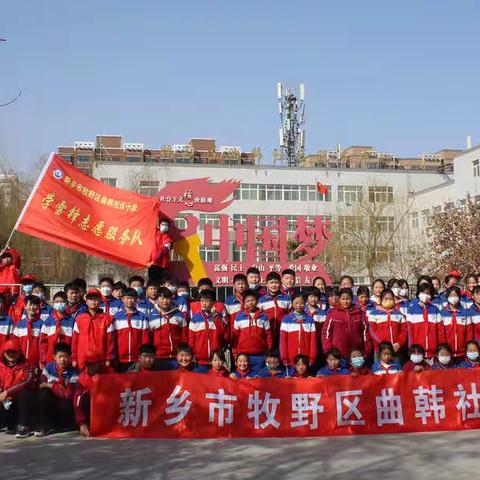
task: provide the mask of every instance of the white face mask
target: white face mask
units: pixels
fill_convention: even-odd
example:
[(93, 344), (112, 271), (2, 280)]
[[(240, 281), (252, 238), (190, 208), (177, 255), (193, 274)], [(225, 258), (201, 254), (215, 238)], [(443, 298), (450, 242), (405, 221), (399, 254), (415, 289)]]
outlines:
[(445, 365), (449, 364), (451, 360), (451, 356), (449, 355), (441, 355), (443, 356), (438, 356), (438, 359), (440, 363)]
[(101, 287), (100, 290), (101, 294), (105, 297), (109, 296), (110, 295), (112, 291), (111, 287), (105, 286), (106, 287)]
[(430, 301), (431, 297), (428, 293), (422, 292), (418, 295), (419, 300), (423, 303), (426, 303)]
[(170, 285), (167, 287), (172, 293), (176, 293), (177, 288), (178, 287), (174, 285)]
[(180, 291), (179, 293), (178, 291), (178, 296), (184, 297), (188, 297), (189, 295), (190, 294), (186, 291)]
[(403, 288), (401, 289), (400, 290), (400, 296), (405, 297), (408, 295), (408, 289), (404, 288)]
[(40, 292), (36, 293), (33, 293), (32, 295), (37, 297), (41, 299), (42, 300), (44, 300), (45, 297), (44, 293)]
[(397, 297), (401, 295), (401, 291), (403, 291), (398, 287), (393, 287), (392, 290), (393, 294)]
[(249, 283), (249, 289), (253, 290), (257, 290), (255, 289), (259, 288), (260, 285), (256, 284), (253, 284)]
[(468, 358), (473, 361), (479, 358), (479, 352), (474, 351), (470, 351), (466, 353), (467, 358)]
[(412, 354), (410, 355), (410, 359), (413, 363), (417, 364), (422, 362), (424, 357), (420, 354)]
[(449, 296), (448, 299), (448, 303), (452, 305), (457, 305), (459, 302), (459, 297), (455, 295), (456, 296)]
[(160, 232), (165, 233), (169, 231), (169, 225), (165, 223), (161, 223), (159, 228)]

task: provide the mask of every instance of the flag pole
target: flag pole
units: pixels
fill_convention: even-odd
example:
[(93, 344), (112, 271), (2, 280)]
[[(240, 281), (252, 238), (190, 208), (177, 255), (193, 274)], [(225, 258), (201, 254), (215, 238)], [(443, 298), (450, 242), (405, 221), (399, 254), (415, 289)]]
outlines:
[(44, 166), (30, 194), (16, 222), (9, 236), (4, 248), (7, 249), (14, 234), (22, 220), (26, 211), (28, 208), (39, 185), (46, 173), (55, 155), (54, 153), (51, 153), (48, 160)]

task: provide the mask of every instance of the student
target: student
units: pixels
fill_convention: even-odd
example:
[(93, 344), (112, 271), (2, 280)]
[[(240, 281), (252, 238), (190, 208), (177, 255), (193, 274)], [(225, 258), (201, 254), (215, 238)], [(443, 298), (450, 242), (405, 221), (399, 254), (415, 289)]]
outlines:
[(14, 328), (13, 320), (11, 318), (6, 312), (6, 307), (5, 298), (4, 294), (0, 294), (0, 352), (3, 352), (3, 347), (6, 341), (12, 336)]
[(418, 344), (414, 344), (410, 346), (408, 352), (409, 356), (409, 360), (404, 364), (402, 370), (406, 372), (412, 372), (412, 371), (417, 373), (430, 370), (431, 368), (430, 364), (425, 360), (425, 350), (422, 345)]
[(191, 292), (190, 287), (188, 282), (182, 281), (178, 282), (177, 289), (177, 295), (180, 297), (184, 297), (188, 302), (190, 305), (191, 299)]
[(326, 312), (321, 306), (321, 293), (319, 289), (315, 287), (310, 287), (305, 290), (304, 296), (305, 302), (305, 313), (312, 318), (315, 323), (317, 330), (317, 336), (319, 340), (321, 336), (321, 330), (326, 318)]
[(135, 289), (131, 288), (127, 288), (124, 293), (123, 301), (124, 305), (124, 309), (115, 314), (112, 325), (115, 333), (116, 355), (118, 362), (118, 371), (121, 373), (126, 372), (131, 365), (138, 361), (139, 350), (141, 345), (150, 342), (150, 329), (148, 320), (146, 315), (136, 309), (137, 297), (137, 293)]
[(353, 348), (363, 350), (368, 357), (370, 350), (370, 343), (367, 337), (368, 333), (368, 329), (365, 316), (362, 310), (358, 307), (352, 304), (353, 293), (349, 288), (340, 290), (339, 305), (328, 313), (327, 317), (322, 330), (322, 345), (325, 353), (334, 347), (339, 350), (344, 359), (348, 358), (349, 353)]
[(261, 378), (273, 378), (271, 377), (280, 378), (284, 378), (287, 376), (289, 371), (288, 367), (282, 368), (278, 351), (274, 349), (266, 351), (265, 358), (265, 366), (261, 369), (259, 371), (257, 375)]
[(67, 296), (62, 290), (54, 295), (53, 304), (53, 314), (48, 317), (42, 324), (40, 338), (40, 361), (41, 365), (45, 365), (50, 362), (54, 361), (55, 351), (55, 345), (59, 343), (65, 343), (71, 346), (73, 335), (74, 319), (67, 314)]
[(471, 307), (473, 303), (473, 293), (474, 289), (478, 286), (478, 279), (477, 275), (473, 274), (468, 274), (465, 278), (465, 289), (462, 293), (461, 300), (463, 308), (467, 309)]
[(232, 346), (234, 356), (238, 355), (238, 352), (243, 352), (249, 355), (249, 361), (251, 369), (255, 373), (263, 367), (265, 352), (273, 346), (272, 334), (268, 318), (257, 306), (258, 301), (256, 293), (250, 290), (246, 290), (243, 296), (243, 301), (244, 309), (236, 315), (233, 327)]
[(33, 283), (32, 291), (32, 295), (38, 297), (40, 300), (40, 317), (43, 322), (47, 318), (53, 313), (53, 309), (46, 301), (46, 288), (44, 284), (39, 282)]
[(140, 346), (139, 350), (138, 361), (134, 363), (128, 368), (127, 372), (132, 373), (154, 371), (159, 370), (156, 359), (156, 351), (154, 345), (149, 343), (145, 343)]
[(435, 291), (435, 295), (438, 295), (441, 291), (441, 282), (439, 278), (435, 276), (430, 277), (432, 281), (432, 285)]
[(386, 287), (385, 282), (381, 279), (376, 279), (372, 284), (372, 294), (370, 298), (370, 300), (374, 307), (380, 304), (381, 300), (380, 298), (383, 291)]
[(0, 418), (7, 429), (7, 434), (12, 434), (16, 432), (16, 438), (26, 438), (31, 435), (32, 417), (35, 376), (34, 370), (32, 366), (24, 357), (19, 342), (15, 339), (11, 339), (4, 343), (0, 364)]
[(155, 309), (155, 306), (157, 302), (159, 286), (158, 283), (152, 281), (148, 281), (146, 287), (145, 298), (139, 299), (136, 307), (138, 311), (139, 311), (148, 317)]
[(356, 301), (356, 305), (361, 308), (362, 311), (367, 315), (370, 310), (374, 308), (374, 304), (370, 300), (370, 289), (366, 286), (359, 286), (357, 290)]
[(456, 368), (456, 364), (453, 362), (452, 355), (452, 350), (448, 343), (442, 343), (437, 345), (436, 354), (432, 367), (433, 370), (442, 370), (447, 369)]
[[(74, 395), (73, 403), (74, 407), (75, 417), (81, 435), (85, 437), (90, 437), (90, 407), (92, 380), (96, 375), (102, 374), (113, 373), (114, 371), (110, 366), (106, 366), (104, 360), (104, 355), (92, 350), (89, 350), (84, 353), (83, 358), (85, 369), (80, 373)], [(99, 301), (101, 297), (98, 297)]]
[(192, 317), (188, 327), (189, 331), (188, 338), (188, 342), (192, 350), (198, 365), (198, 369), (208, 373), (210, 357), (212, 352), (223, 348), (224, 344), (226, 326), (222, 317), (216, 312), (212, 310), (214, 306), (215, 300), (214, 292), (210, 290), (203, 290), (200, 294), (199, 299), (201, 310)]
[(439, 321), (438, 310), (432, 303), (432, 288), (431, 284), (426, 282), (419, 285), (416, 299), (411, 301), (406, 310), (406, 315), (408, 342), (409, 346), (419, 344), (425, 351), (425, 358), (429, 360), (433, 358), (438, 343)]
[(9, 302), (12, 294), (17, 296), (18, 292), (18, 288), (16, 285), (20, 283), (20, 275), (21, 259), (19, 253), (13, 248), (7, 245), (4, 249), (0, 251), (0, 294), (4, 295), (4, 300), (7, 304)]
[(134, 288), (137, 293), (137, 299), (140, 301), (144, 299), (145, 297), (144, 293), (145, 281), (143, 277), (138, 275), (134, 275), (129, 278), (128, 283), (129, 288)]
[(286, 367), (294, 365), (294, 359), (296, 355), (303, 354), (308, 356), (311, 365), (316, 361), (318, 350), (317, 327), (313, 317), (305, 313), (305, 303), (302, 294), (296, 294), (292, 300), (293, 311), (282, 319), (280, 333), (280, 354), (283, 365)]
[(233, 380), (239, 379), (254, 378), (256, 375), (251, 371), (249, 361), (249, 356), (244, 353), (238, 353), (238, 354), (235, 360), (235, 365), (236, 367), (234, 371), (230, 374), (230, 378), (235, 379)]
[(104, 277), (100, 279), (100, 287), (99, 289), (102, 296), (101, 301), (100, 307), (105, 314), (113, 316), (119, 311), (123, 309), (123, 303), (121, 299), (114, 297), (112, 293), (114, 285), (113, 279), (109, 277)]
[(243, 274), (235, 274), (233, 278), (233, 294), (227, 296), (225, 301), (226, 321), (231, 333), (233, 333), (233, 329), (236, 316), (244, 309), (243, 299), (243, 295), (247, 289), (248, 285), (247, 281), (247, 277)]
[(294, 359), (294, 366), (295, 370), (292, 375), (293, 378), (309, 378), (312, 376), (309, 374), (310, 368), (309, 360), (306, 355), (298, 354)]
[(438, 343), (448, 343), (452, 349), (454, 359), (462, 359), (465, 355), (465, 346), (468, 341), (474, 339), (474, 332), (472, 320), (467, 309), (462, 306), (461, 299), (461, 290), (456, 286), (451, 286), (446, 291), (447, 304), (442, 309), (439, 314), (439, 328)]
[(75, 320), (78, 315), (86, 311), (86, 305), (84, 302), (80, 292), (80, 288), (78, 284), (72, 282), (65, 284), (63, 291), (65, 292), (67, 301), (66, 311), (65, 311), (68, 316)]
[(282, 285), (281, 288), (281, 292), (291, 297), (296, 293), (297, 293), (295, 288), (296, 282), (296, 275), (294, 269), (286, 269), (282, 271), (281, 278)]
[(230, 373), (225, 366), (225, 354), (223, 350), (216, 350), (212, 352), (210, 359), (211, 369), (207, 372), (211, 375), (217, 377), (229, 377)]
[(476, 368), (480, 366), (479, 357), (479, 345), (477, 341), (472, 340), (472, 341), (467, 342), (466, 349), (466, 355), (465, 359), (458, 364), (458, 368)]
[(25, 300), (27, 296), (31, 295), (33, 289), (33, 285), (35, 281), (35, 277), (32, 275), (25, 275), (20, 278), (21, 289), (18, 296), (11, 301), (9, 309), (9, 315), (12, 319), (15, 324), (19, 322), (24, 312), (25, 304)]
[(177, 368), (177, 363), (175, 359), (177, 355), (177, 350), (180, 344), (188, 342), (188, 327), (186, 319), (172, 302), (172, 293), (167, 287), (160, 287), (159, 289), (156, 308), (152, 312), (148, 318), (149, 326), (159, 365), (161, 370), (172, 370)]
[(171, 223), (169, 219), (165, 217), (159, 219), (158, 226), (155, 238), (154, 247), (150, 255), (149, 261), (146, 265), (148, 269), (148, 279), (158, 282), (162, 282), (164, 276), (168, 274), (168, 270), (170, 265), (170, 253), (173, 243), (173, 238), (171, 234)]
[(312, 285), (313, 287), (318, 288), (321, 293), (321, 302), (320, 306), (324, 311), (326, 307), (326, 297), (325, 293), (326, 289), (326, 282), (324, 278), (320, 276), (318, 276), (313, 278)]
[[(224, 303), (216, 299), (215, 289), (212, 281), (208, 278), (201, 278), (198, 283), (198, 292), (197, 296), (199, 297), (203, 291), (207, 290), (212, 292), (215, 300), (212, 308), (211, 309), (212, 313), (217, 313), (222, 319), (226, 327), (225, 330), (225, 343), (228, 343), (230, 339), (230, 332), (227, 323), (227, 316), (225, 307)], [(201, 303), (199, 299), (191, 301), (189, 307), (190, 309), (189, 314), (189, 318), (193, 318), (195, 314), (200, 312), (202, 308)]]
[(159, 285), (165, 287), (169, 289), (172, 293), (172, 302), (178, 309), (182, 314), (188, 322), (189, 318), (189, 305), (187, 300), (185, 297), (177, 295), (177, 279), (170, 275), (166, 275), (163, 282)]
[(259, 269), (255, 267), (251, 267), (247, 269), (246, 275), (247, 277), (248, 288), (257, 292), (259, 296), (265, 295), (266, 291), (265, 287), (262, 287), (261, 283), (261, 275)]
[(33, 367), (38, 367), (40, 363), (40, 336), (43, 323), (40, 317), (40, 309), (41, 301), (39, 297), (30, 295), (25, 298), (25, 316), (15, 325), (13, 333), (20, 345), (25, 358)]
[[(121, 281), (120, 281), (113, 283), (112, 292), (112, 297), (117, 300), (121, 300), (123, 304), (123, 297), (124, 293), (127, 288), (126, 284)], [(110, 314), (114, 315), (114, 312)]]
[(406, 311), (410, 301), (409, 294), (410, 296), (410, 288), (408, 282), (404, 279), (399, 279), (398, 282), (399, 287), (398, 300), (396, 295), (396, 307), (402, 314), (406, 315)]
[(340, 278), (339, 285), (339, 289), (347, 288), (353, 290), (354, 286), (354, 282), (353, 277), (352, 277), (349, 275), (344, 275)]
[(364, 355), (362, 351), (358, 349), (354, 349), (350, 352), (349, 361), (349, 367), (350, 375), (353, 377), (372, 374), (372, 372), (365, 363), (365, 359)]
[(394, 374), (401, 372), (402, 369), (400, 363), (393, 358), (396, 352), (391, 342), (387, 341), (380, 342), (378, 353), (379, 351), (379, 359), (374, 363), (372, 367), (372, 371), (375, 375)]
[(373, 342), (374, 352), (378, 361), (379, 357), (379, 347), (382, 342), (391, 342), (395, 353), (398, 357), (399, 352), (405, 347), (407, 339), (407, 327), (404, 315), (396, 309), (394, 293), (389, 289), (384, 289), (380, 296), (380, 304), (371, 310), (368, 315), (369, 334)]
[(327, 364), (317, 372), (317, 377), (321, 377), (341, 375), (349, 375), (350, 373), (348, 369), (342, 366), (342, 355), (340, 351), (336, 348), (330, 348), (326, 353), (326, 360)]
[(73, 284), (77, 285), (77, 286), (79, 293), (81, 299), (83, 299), (87, 291), (87, 285), (86, 281), (82, 278), (77, 278), (73, 280), (72, 281)]
[(205, 369), (199, 369), (194, 360), (193, 352), (191, 348), (188, 344), (182, 343), (178, 346), (176, 359), (177, 365), (177, 371), (185, 373), (189, 372), (198, 373), (206, 373)]
[(102, 361), (106, 366), (110, 366), (115, 358), (115, 345), (114, 338), (113, 317), (101, 311), (100, 306), (103, 297), (99, 290), (95, 289), (90, 289), (86, 294), (86, 304), (87, 310), (77, 316), (74, 326), (72, 342), (72, 365), (82, 371), (85, 366), (85, 356), (87, 352), (93, 350), (99, 353), (102, 357)]
[(327, 313), (337, 307), (339, 303), (339, 293), (337, 288), (332, 286), (327, 286), (326, 289), (325, 293), (326, 297), (326, 302), (327, 302), (325, 310)]
[(472, 294), (472, 298), (473, 302), (471, 306), (468, 310), (468, 314), (470, 318), (472, 323), (473, 333), (473, 339), (480, 342), (480, 285), (474, 288)]
[(278, 346), (280, 339), (280, 328), (282, 320), (288, 313), (291, 308), (291, 296), (281, 293), (280, 289), (281, 285), (281, 280), (280, 275), (276, 272), (269, 272), (266, 278), (267, 290), (265, 294), (261, 296), (258, 303), (258, 307), (263, 311), (270, 321), (270, 326), (272, 331), (273, 345)]
[(35, 437), (45, 437), (52, 429), (56, 430), (65, 428), (70, 429), (74, 424), (73, 395), (76, 389), (79, 373), (77, 369), (72, 366), (71, 359), (71, 348), (69, 344), (60, 342), (55, 344), (54, 349), (54, 360), (46, 364), (41, 374), (39, 387), (38, 398), (40, 417), (40, 428), (34, 431)]

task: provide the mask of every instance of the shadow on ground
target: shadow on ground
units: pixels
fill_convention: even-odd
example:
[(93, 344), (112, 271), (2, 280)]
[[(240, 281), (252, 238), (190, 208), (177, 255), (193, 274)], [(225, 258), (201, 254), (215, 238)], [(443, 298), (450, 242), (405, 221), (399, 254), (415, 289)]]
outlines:
[(480, 431), (414, 434), (294, 439), (247, 439), (225, 440), (110, 440), (82, 439), (73, 434), (56, 435), (42, 439), (18, 440), (0, 433), (0, 478), (12, 480), (34, 478), (40, 480), (61, 478), (65, 480), (94, 479), (183, 480), (224, 479), (235, 480), (260, 479), (264, 480), (293, 479), (392, 479), (413, 480), (426, 479), (439, 480), (443, 479), (458, 480), (476, 478), (480, 469), (479, 451), (480, 447)]

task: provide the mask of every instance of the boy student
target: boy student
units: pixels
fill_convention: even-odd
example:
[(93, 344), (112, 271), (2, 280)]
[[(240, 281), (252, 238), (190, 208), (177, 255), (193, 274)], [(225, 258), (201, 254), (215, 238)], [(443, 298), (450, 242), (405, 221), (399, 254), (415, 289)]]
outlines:
[(127, 373), (133, 373), (149, 371), (154, 371), (158, 370), (158, 367), (156, 359), (156, 351), (154, 345), (148, 343), (140, 346), (139, 350), (138, 361), (134, 363), (128, 368)]
[(172, 302), (178, 309), (186, 319), (188, 322), (189, 314), (189, 305), (187, 300), (185, 297), (177, 295), (177, 282), (176, 278), (170, 275), (166, 275), (162, 284), (160, 285), (169, 289), (172, 293)]
[(81, 436), (90, 437), (90, 397), (93, 377), (98, 374), (115, 373), (111, 367), (105, 365), (102, 355), (95, 351), (89, 350), (84, 353), (83, 359), (85, 368), (80, 374), (74, 394), (73, 403), (75, 415), (75, 419), (79, 427)]
[(9, 309), (9, 314), (15, 324), (20, 320), (23, 314), (25, 306), (25, 301), (26, 297), (32, 293), (33, 285), (35, 281), (35, 277), (32, 275), (23, 275), (20, 280), (21, 287), (20, 294), (12, 300)]
[(23, 355), (19, 342), (15, 338), (5, 342), (0, 361), (0, 423), (7, 428), (7, 433), (13, 434), (16, 430), (16, 438), (28, 438), (31, 434), (33, 397), (34, 393), (33, 391), (35, 380), (35, 375), (33, 366), (28, 363)]
[(37, 297), (41, 300), (40, 307), (40, 319), (44, 320), (53, 313), (52, 307), (45, 301), (46, 295), (46, 288), (44, 284), (39, 282), (33, 283), (32, 295)]
[(55, 430), (64, 428), (71, 429), (74, 424), (73, 396), (78, 381), (79, 371), (71, 365), (71, 350), (70, 345), (61, 342), (54, 345), (54, 360), (50, 362), (44, 367), (40, 379), (38, 399), (40, 414), (40, 428), (33, 433), (37, 437), (42, 437), (48, 434), (51, 429)]
[(17, 339), (20, 345), (23, 354), (26, 360), (33, 366), (38, 368), (40, 361), (40, 336), (43, 323), (40, 317), (40, 309), (41, 301), (39, 297), (31, 295), (25, 298), (25, 314), (21, 320), (14, 326), (14, 335)]
[(281, 281), (282, 283), (281, 292), (292, 297), (296, 292), (295, 286), (296, 282), (296, 275), (293, 269), (286, 269), (282, 271)]
[(261, 275), (259, 269), (256, 267), (249, 267), (246, 273), (247, 278), (248, 288), (257, 292), (259, 296), (266, 295), (266, 288), (261, 286)]
[(225, 303), (226, 321), (231, 334), (232, 334), (234, 322), (236, 317), (239, 312), (243, 310), (244, 306), (243, 301), (243, 293), (248, 289), (247, 277), (243, 274), (239, 273), (234, 275), (233, 280), (233, 294), (226, 297)]
[(115, 356), (114, 330), (113, 325), (113, 317), (102, 312), (100, 305), (103, 297), (100, 291), (96, 289), (89, 289), (86, 295), (86, 301), (87, 311), (78, 315), (75, 322), (72, 343), (72, 364), (82, 370), (85, 366), (85, 358), (86, 352), (93, 349), (101, 354), (103, 362), (108, 366), (110, 366)]
[(19, 253), (13, 248), (7, 245), (4, 249), (0, 251), (0, 293), (4, 295), (7, 302), (10, 300), (12, 294), (18, 294), (18, 287), (13, 285), (20, 283), (20, 275), (21, 259)]
[(267, 290), (265, 294), (259, 298), (258, 306), (266, 315), (269, 319), (272, 332), (273, 346), (279, 346), (280, 331), (280, 327), (283, 317), (287, 315), (291, 308), (291, 298), (289, 295), (281, 293), (281, 276), (276, 272), (271, 272), (267, 274), (266, 280)]
[(73, 334), (74, 319), (67, 314), (67, 297), (65, 293), (60, 291), (54, 295), (53, 304), (53, 314), (46, 318), (41, 327), (40, 342), (40, 360), (42, 365), (54, 361), (54, 353), (55, 345), (61, 342), (71, 346)]
[(150, 261), (145, 265), (148, 269), (148, 278), (157, 282), (161, 282), (168, 273), (170, 252), (173, 244), (173, 238), (170, 233), (171, 227), (171, 223), (169, 219), (164, 217), (164, 218), (159, 219), (157, 233), (156, 231), (154, 246), (150, 256)]
[(172, 370), (178, 367), (175, 359), (178, 347), (180, 344), (188, 341), (188, 327), (186, 319), (172, 302), (172, 293), (167, 287), (160, 287), (158, 292), (157, 305), (148, 318), (152, 338), (152, 342), (155, 347), (160, 370)]
[(199, 300), (201, 308), (200, 311), (193, 315), (189, 324), (189, 335), (188, 342), (192, 350), (198, 364), (200, 370), (208, 371), (210, 357), (212, 352), (221, 348), (224, 346), (225, 332), (226, 327), (223, 319), (220, 314), (213, 310), (215, 299), (214, 291), (209, 290), (203, 290), (199, 296)]
[(0, 352), (3, 352), (3, 345), (9, 338), (12, 335), (14, 326), (13, 321), (9, 315), (7, 315), (6, 310), (5, 298), (4, 294), (0, 293)]
[(114, 297), (112, 293), (114, 285), (113, 279), (109, 277), (104, 277), (100, 279), (100, 284), (101, 302), (100, 307), (104, 313), (112, 316), (116, 313), (123, 308), (123, 302), (119, 299)]
[[(206, 290), (212, 291), (215, 296), (215, 291), (212, 280), (209, 278), (201, 278), (197, 284), (198, 294), (199, 295)], [(212, 308), (212, 312), (218, 313), (224, 320), (226, 323), (226, 314), (225, 305), (222, 301), (215, 300), (214, 304)], [(200, 300), (194, 300), (190, 302), (190, 318), (201, 310)]]
[(83, 299), (79, 285), (75, 283), (71, 282), (64, 285), (64, 291), (66, 295), (67, 302), (66, 311), (67, 315), (75, 319), (78, 314), (82, 313), (86, 310), (86, 306)]
[(257, 306), (258, 301), (256, 293), (250, 290), (246, 290), (243, 296), (243, 301), (244, 309), (236, 314), (233, 326), (232, 345), (234, 356), (236, 356), (238, 352), (242, 352), (248, 355), (251, 369), (255, 373), (261, 369), (264, 364), (266, 351), (272, 348), (273, 344), (272, 334), (268, 318)]
[(144, 298), (145, 298), (144, 292), (145, 282), (143, 277), (138, 275), (135, 275), (130, 277), (128, 281), (129, 287), (130, 288), (134, 288), (137, 293), (137, 298), (140, 300)]
[(182, 343), (178, 346), (176, 359), (177, 365), (177, 371), (186, 373), (188, 372), (199, 373), (206, 373), (205, 369), (201, 369), (194, 363), (193, 352), (190, 346), (186, 343)]
[(116, 353), (119, 364), (118, 369), (120, 373), (126, 372), (133, 363), (138, 361), (139, 350), (141, 345), (149, 342), (149, 324), (146, 316), (136, 308), (137, 296), (136, 290), (132, 288), (127, 288), (124, 293), (123, 301), (124, 303), (124, 309), (116, 313), (112, 324), (116, 339)]
[(144, 299), (138, 301), (137, 305), (137, 309), (148, 317), (154, 310), (157, 302), (159, 286), (157, 282), (152, 281), (148, 281), (146, 285), (145, 295)]

